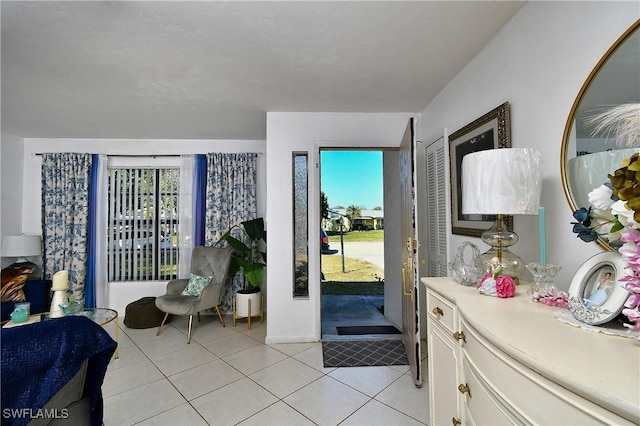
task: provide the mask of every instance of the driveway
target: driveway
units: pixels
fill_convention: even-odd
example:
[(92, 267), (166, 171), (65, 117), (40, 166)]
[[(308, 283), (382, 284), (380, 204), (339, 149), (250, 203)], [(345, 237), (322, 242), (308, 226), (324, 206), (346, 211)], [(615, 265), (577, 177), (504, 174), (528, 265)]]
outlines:
[[(384, 269), (384, 242), (380, 241), (381, 242), (344, 242), (344, 251), (345, 257), (354, 258), (372, 263)], [(331, 250), (337, 250), (336, 256), (340, 256), (340, 242), (331, 242), (330, 245)]]

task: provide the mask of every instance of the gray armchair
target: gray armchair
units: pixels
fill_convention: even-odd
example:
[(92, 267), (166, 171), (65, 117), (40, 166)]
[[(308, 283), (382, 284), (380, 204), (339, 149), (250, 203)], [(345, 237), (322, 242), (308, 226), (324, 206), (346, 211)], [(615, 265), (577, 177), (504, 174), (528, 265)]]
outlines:
[(191, 273), (202, 276), (212, 276), (211, 282), (203, 288), (200, 296), (193, 296), (181, 295), (188, 283), (189, 279), (178, 279), (167, 282), (166, 294), (156, 298), (155, 303), (158, 309), (165, 312), (165, 316), (157, 332), (157, 336), (161, 333), (168, 315), (189, 315), (188, 337), (187, 344), (191, 341), (193, 315), (198, 313), (198, 320), (200, 311), (211, 308), (215, 309), (223, 326), (226, 326), (219, 307), (220, 297), (230, 264), (232, 248), (226, 248), (198, 246), (192, 250), (191, 265)]

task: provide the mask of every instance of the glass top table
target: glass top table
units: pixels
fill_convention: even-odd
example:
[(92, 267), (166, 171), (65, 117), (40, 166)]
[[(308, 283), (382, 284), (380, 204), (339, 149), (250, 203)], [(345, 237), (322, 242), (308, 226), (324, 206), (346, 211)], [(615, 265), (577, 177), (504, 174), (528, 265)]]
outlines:
[[(118, 345), (119, 334), (118, 313), (116, 310), (108, 308), (86, 308), (81, 311), (71, 315), (80, 316), (85, 316), (93, 321), (103, 327), (113, 321), (115, 325), (115, 339), (117, 346), (114, 354), (114, 358), (119, 358), (119, 343)], [(36, 314), (30, 316), (28, 320), (22, 323), (14, 323), (10, 320), (2, 324), (5, 328), (24, 325), (46, 320), (55, 319), (54, 317), (50, 317), (49, 312)]]
[[(80, 316), (85, 316), (101, 326), (103, 326), (113, 321), (115, 321), (118, 317), (118, 313), (116, 310), (108, 308), (86, 308), (81, 311), (77, 313), (71, 315)], [(51, 319), (48, 312), (41, 314), (41, 319), (44, 320)]]

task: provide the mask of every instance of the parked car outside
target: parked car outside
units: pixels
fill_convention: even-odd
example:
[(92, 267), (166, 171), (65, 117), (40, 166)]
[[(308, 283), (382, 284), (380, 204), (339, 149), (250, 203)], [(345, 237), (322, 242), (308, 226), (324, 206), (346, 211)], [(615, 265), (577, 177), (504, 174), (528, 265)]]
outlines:
[(325, 230), (321, 228), (321, 251), (324, 255), (325, 254), (330, 251), (330, 248), (328, 240), (328, 236)]

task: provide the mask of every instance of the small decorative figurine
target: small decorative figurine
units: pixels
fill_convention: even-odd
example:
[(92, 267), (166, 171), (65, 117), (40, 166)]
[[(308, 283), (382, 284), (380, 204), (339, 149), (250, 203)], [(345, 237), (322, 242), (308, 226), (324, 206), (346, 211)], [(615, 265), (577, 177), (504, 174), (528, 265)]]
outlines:
[(476, 287), (481, 294), (502, 298), (507, 298), (515, 296), (516, 288), (515, 283), (511, 277), (507, 275), (501, 275), (502, 271), (498, 258), (496, 257), (491, 259), (487, 272)]

